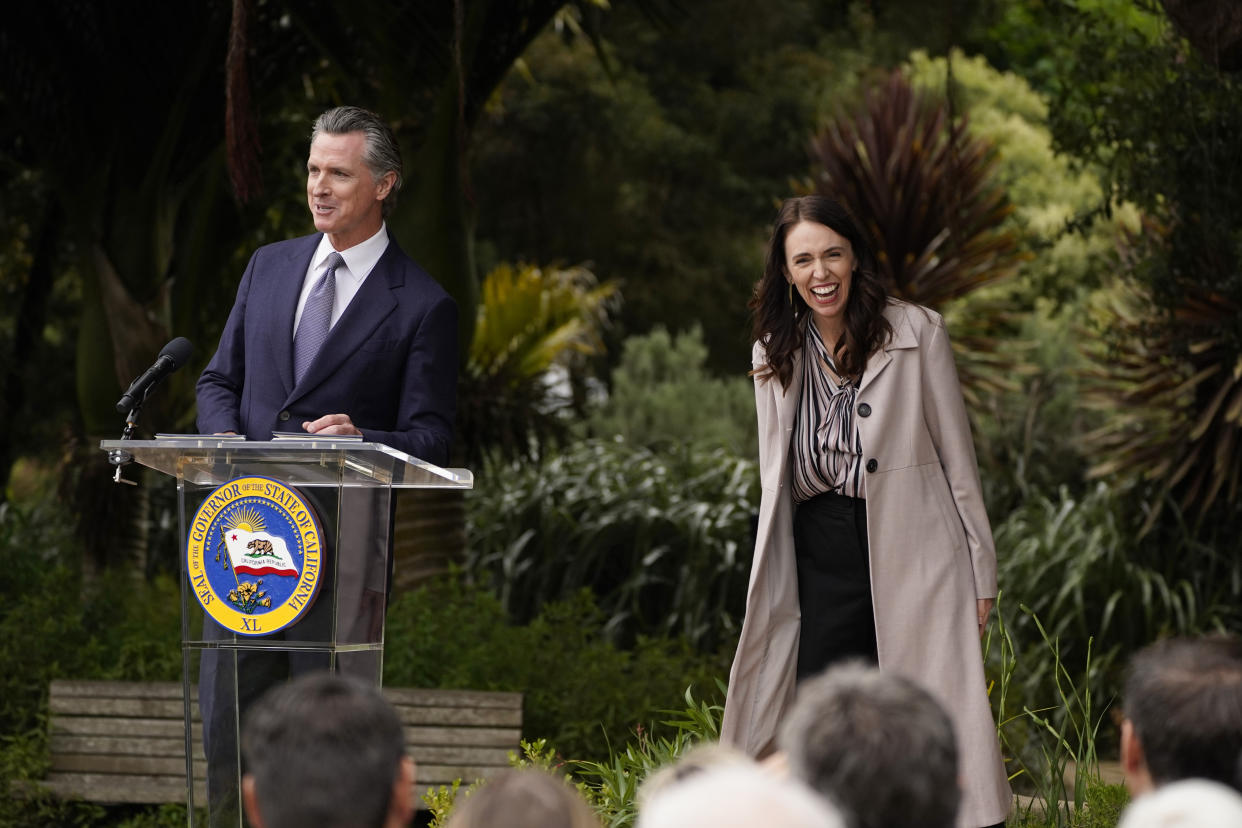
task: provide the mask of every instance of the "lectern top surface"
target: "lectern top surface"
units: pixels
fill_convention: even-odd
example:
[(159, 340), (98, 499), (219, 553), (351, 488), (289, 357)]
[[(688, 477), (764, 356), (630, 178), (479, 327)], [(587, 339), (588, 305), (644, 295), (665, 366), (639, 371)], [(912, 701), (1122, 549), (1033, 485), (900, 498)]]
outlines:
[(179, 479), (191, 485), (216, 486), (242, 475), (262, 475), (300, 486), (325, 486), (468, 489), (473, 488), (473, 475), (469, 470), (443, 468), (403, 453), (384, 444), (319, 438), (248, 441), (205, 435), (178, 435), (174, 438), (142, 441), (124, 440), (102, 440), (99, 447), (106, 452), (119, 451), (128, 452), (135, 462)]

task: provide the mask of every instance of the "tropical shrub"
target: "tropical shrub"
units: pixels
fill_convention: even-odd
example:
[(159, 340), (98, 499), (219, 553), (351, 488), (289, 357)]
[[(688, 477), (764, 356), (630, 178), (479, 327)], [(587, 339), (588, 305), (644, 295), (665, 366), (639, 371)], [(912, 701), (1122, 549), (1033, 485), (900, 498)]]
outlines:
[[(1050, 124), (1058, 149), (1097, 169), (1103, 186), (1098, 214), (1107, 215), (1113, 203), (1124, 198), (1144, 212), (1143, 232), (1125, 244), (1122, 272), (1140, 287), (1134, 307), (1119, 311), (1097, 354), (1101, 396), (1116, 420), (1100, 437), (1098, 473), (1121, 483), (1152, 479), (1159, 487), (1145, 505), (1153, 511), (1148, 528), (1158, 521), (1176, 525), (1181, 515), (1164, 513), (1166, 490), (1204, 529), (1227, 520), (1236, 536), (1237, 469), (1242, 466), (1242, 394), (1238, 366), (1242, 364), (1242, 227), (1237, 218), (1242, 212), (1242, 144), (1235, 139), (1242, 126), (1242, 79), (1214, 64), (1220, 58), (1184, 41), (1158, 3), (1076, 2), (1018, 4), (1029, 47), (1011, 61), (1015, 68), (1041, 79), (1052, 94)], [(1161, 422), (1172, 407), (1185, 425), (1174, 429)], [(1187, 4), (1163, 4), (1180, 16)], [(1148, 436), (1144, 420), (1159, 429)]]
[(900, 71), (893, 72), (885, 84), (868, 90), (865, 103), (854, 112), (839, 114), (813, 142), (814, 156), (821, 168), (817, 181), (817, 191), (843, 201), (873, 240), (879, 274), (898, 296), (935, 308), (978, 287), (1011, 274), (1018, 261), (1017, 239), (1001, 227), (1012, 209), (1006, 194), (995, 178), (997, 162), (991, 143), (970, 135), (965, 120), (955, 120), (943, 101), (912, 88)]
[[(1125, 510), (1126, 495), (1100, 483), (1079, 497), (1062, 488), (1055, 497), (1033, 494), (994, 529), (999, 564), (998, 581), (1009, 605), (1022, 611), (1009, 618), (1006, 630), (1023, 668), (1010, 692), (1024, 704), (1034, 705), (1036, 699), (1057, 697), (1057, 665), (1085, 678), (1078, 691), (1090, 695), (1094, 709), (1102, 709), (1116, 692), (1127, 655), (1160, 636), (1240, 628), (1239, 600), (1242, 596), (1242, 564), (1235, 552), (1198, 542), (1188, 533), (1160, 533), (1139, 541)], [(1059, 642), (1055, 664), (1042, 657), (1048, 641)], [(1034, 619), (1045, 619), (1044, 629)]]
[(737, 371), (732, 377), (714, 378), (705, 371), (707, 348), (699, 325), (685, 332), (673, 335), (659, 325), (649, 334), (627, 338), (620, 361), (612, 374), (611, 389), (606, 400), (594, 409), (584, 424), (586, 432), (600, 438), (622, 437), (627, 443), (656, 450), (690, 443), (702, 449), (722, 448), (741, 458), (755, 458), (758, 452), (754, 408), (753, 383), (746, 375), (748, 360), (739, 354)]
[(456, 432), (467, 463), (479, 466), (485, 453), (493, 452), (505, 457), (536, 456), (543, 445), (565, 434), (566, 422), (558, 415), (575, 401), (573, 391), (587, 367), (586, 358), (603, 351), (602, 331), (618, 298), (615, 283), (599, 284), (592, 273), (584, 268), (546, 268), (500, 264), (484, 280), (466, 366), (460, 379)]
[(743, 609), (753, 541), (753, 518), (759, 498), (756, 465), (720, 449), (705, 450), (692, 446), (671, 446), (662, 454), (618, 440), (582, 440), (538, 464), (488, 463), (467, 501), (470, 539), (467, 571), (496, 591), (505, 610), (519, 623), (532, 619), (546, 602), (570, 598), (583, 588), (591, 589), (607, 619), (604, 630), (615, 641), (628, 644), (639, 634), (680, 636), (706, 652), (735, 639)]
[(1083, 375), (1087, 405), (1104, 414), (1101, 424), (1083, 437), (1096, 459), (1089, 471), (1090, 477), (1151, 484), (1150, 508), (1142, 531), (1153, 529), (1167, 501), (1175, 500), (1180, 510), (1194, 515), (1201, 527), (1209, 517), (1237, 525), (1236, 509), (1242, 465), (1242, 356), (1230, 329), (1239, 327), (1242, 309), (1224, 296), (1189, 285), (1174, 306), (1172, 325), (1155, 306), (1153, 292), (1134, 280), (1118, 281), (1096, 295), (1093, 311), (1101, 336), (1086, 339), (1081, 346), (1088, 363)]
[[(874, 247), (878, 275), (896, 297), (937, 309), (984, 286), (1011, 277), (1024, 255), (1007, 220), (1013, 208), (997, 177), (998, 164), (993, 144), (970, 133), (965, 118), (956, 118), (944, 100), (912, 86), (898, 69), (883, 83), (867, 89), (864, 102), (851, 112), (840, 111), (811, 143), (818, 169), (815, 191), (839, 199), (854, 215)], [(1014, 388), (1007, 365), (996, 359), (995, 340), (1008, 321), (1004, 313), (970, 317), (970, 327), (958, 326), (953, 341), (963, 388), (968, 400), (985, 390)]]
[[(996, 342), (997, 354), (1011, 356), (1010, 365), (1029, 367), (1013, 376), (1018, 387), (985, 394), (971, 408), (973, 429), (982, 484), (989, 515), (998, 522), (1038, 494), (1051, 495), (1064, 487), (1072, 496), (1080, 497), (1090, 484), (1084, 480), (1090, 460), (1089, 447), (1075, 437), (1091, 430), (1104, 416), (1082, 406), (1081, 371), (1085, 364), (1072, 336), (1084, 317), (1077, 304), (1057, 306), (1052, 300), (1037, 300), (1032, 310), (1021, 317), (1015, 327), (1015, 337)], [(963, 318), (978, 313), (974, 296), (953, 305), (945, 315), (952, 332)], [(991, 292), (985, 287), (979, 294)]]
[(1050, 299), (1057, 305), (1080, 302), (1081, 288), (1097, 286), (1116, 270), (1116, 242), (1124, 228), (1138, 228), (1138, 213), (1132, 204), (1112, 204), (1110, 217), (1095, 216), (1105, 195), (1096, 168), (1078, 164), (1054, 150), (1047, 96), (1033, 88), (1020, 74), (995, 70), (983, 56), (967, 56), (954, 49), (949, 60), (918, 51), (911, 54), (904, 69), (912, 85), (926, 93), (952, 95), (954, 107), (962, 112), (969, 133), (995, 146), (996, 158), (992, 178), (1007, 193), (1012, 209), (1002, 226), (1015, 232), (1024, 255), (1010, 288), (1019, 294), (1019, 307), (1029, 308), (1035, 298)]
[(609, 745), (621, 743), (637, 724), (652, 728), (661, 736), (669, 729), (651, 721), (655, 711), (676, 707), (688, 683), (701, 688), (714, 688), (718, 679), (727, 673), (731, 652), (701, 654), (679, 639), (639, 637), (628, 651), (615, 647), (606, 636), (607, 618), (585, 590), (543, 605), (527, 625), (514, 625), (497, 599), (488, 590), (446, 577), (401, 597), (389, 608), (385, 647), (385, 683), (389, 685), (518, 691), (524, 694), (523, 732), (528, 739), (545, 738), (568, 758), (603, 761)]

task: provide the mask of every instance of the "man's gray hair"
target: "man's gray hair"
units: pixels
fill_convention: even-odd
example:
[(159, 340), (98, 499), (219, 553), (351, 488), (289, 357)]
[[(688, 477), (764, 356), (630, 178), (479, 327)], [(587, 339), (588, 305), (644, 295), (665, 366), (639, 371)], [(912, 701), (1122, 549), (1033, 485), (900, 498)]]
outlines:
[(856, 828), (887, 828), (909, 825), (913, 814), (925, 828), (953, 828), (960, 799), (958, 783), (958, 751), (950, 719), (941, 705), (926, 691), (908, 679), (851, 662), (831, 669), (799, 686), (797, 702), (780, 729), (779, 746), (786, 752), (793, 774), (841, 808)]
[(391, 129), (379, 116), (368, 110), (351, 106), (341, 106), (326, 111), (315, 120), (311, 135), (311, 144), (321, 133), (339, 135), (355, 132), (363, 132), (365, 139), (363, 158), (375, 181), (391, 171), (396, 175), (393, 186), (383, 202), (383, 215), (387, 217), (395, 205), (397, 194), (403, 182), (403, 166), (399, 146)]

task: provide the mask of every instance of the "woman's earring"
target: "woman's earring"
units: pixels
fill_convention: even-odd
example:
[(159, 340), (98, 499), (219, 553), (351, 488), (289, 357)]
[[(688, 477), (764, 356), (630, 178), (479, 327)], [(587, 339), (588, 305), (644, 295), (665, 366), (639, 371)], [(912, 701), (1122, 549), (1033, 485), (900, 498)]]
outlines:
[(789, 303), (792, 308), (793, 305), (793, 286), (791, 281), (789, 284)]

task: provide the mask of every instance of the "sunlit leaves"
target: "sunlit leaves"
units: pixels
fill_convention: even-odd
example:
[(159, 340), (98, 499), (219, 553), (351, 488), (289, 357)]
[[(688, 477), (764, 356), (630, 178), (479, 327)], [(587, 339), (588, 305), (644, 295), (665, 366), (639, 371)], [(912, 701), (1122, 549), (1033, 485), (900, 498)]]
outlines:
[(484, 280), (474, 336), (460, 384), (457, 427), (469, 461), (476, 463), (487, 450), (494, 449), (507, 456), (537, 453), (541, 444), (562, 432), (565, 426), (555, 413), (568, 403), (573, 382), (585, 366), (585, 358), (603, 350), (601, 332), (618, 297), (614, 283), (598, 284), (593, 274), (583, 268), (563, 269), (500, 265)]

